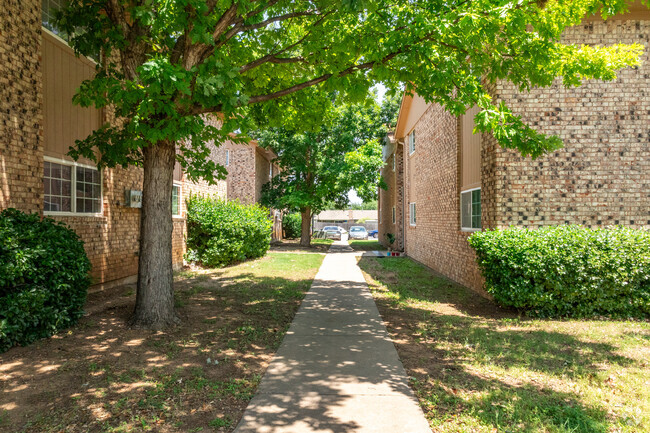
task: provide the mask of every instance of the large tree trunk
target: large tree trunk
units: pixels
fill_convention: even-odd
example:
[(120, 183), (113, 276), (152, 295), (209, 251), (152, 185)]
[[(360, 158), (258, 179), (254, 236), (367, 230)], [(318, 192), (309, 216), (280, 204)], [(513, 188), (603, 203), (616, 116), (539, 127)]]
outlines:
[(301, 238), (300, 245), (306, 247), (310, 247), (311, 235), (311, 208), (309, 207), (301, 210)]
[(135, 311), (131, 321), (132, 326), (140, 328), (157, 329), (167, 328), (180, 322), (174, 310), (172, 255), (172, 196), (173, 172), (175, 161), (175, 146), (173, 142), (162, 141), (143, 149), (144, 168), (143, 198), (142, 203), (138, 279)]

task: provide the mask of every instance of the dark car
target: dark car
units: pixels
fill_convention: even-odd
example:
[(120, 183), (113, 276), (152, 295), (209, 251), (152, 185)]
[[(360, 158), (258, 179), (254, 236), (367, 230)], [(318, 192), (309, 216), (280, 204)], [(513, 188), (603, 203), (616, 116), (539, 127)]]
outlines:
[(378, 230), (370, 230), (372, 231), (368, 231), (368, 237), (378, 238)]

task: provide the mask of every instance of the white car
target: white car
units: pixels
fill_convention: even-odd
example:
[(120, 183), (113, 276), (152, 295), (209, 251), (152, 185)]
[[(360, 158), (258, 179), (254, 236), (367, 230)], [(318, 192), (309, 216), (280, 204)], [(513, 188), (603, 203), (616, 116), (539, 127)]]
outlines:
[(324, 237), (327, 239), (342, 240), (342, 236), (341, 232), (336, 229), (328, 229), (327, 227), (323, 229)]
[(343, 228), (338, 226), (327, 226), (322, 229), (322, 230), (326, 232), (329, 231), (337, 231), (341, 234), (344, 234), (348, 232)]
[(350, 229), (350, 233), (349, 235), (350, 239), (356, 239), (367, 240), (368, 238), (368, 233), (365, 227), (359, 226), (352, 226)]

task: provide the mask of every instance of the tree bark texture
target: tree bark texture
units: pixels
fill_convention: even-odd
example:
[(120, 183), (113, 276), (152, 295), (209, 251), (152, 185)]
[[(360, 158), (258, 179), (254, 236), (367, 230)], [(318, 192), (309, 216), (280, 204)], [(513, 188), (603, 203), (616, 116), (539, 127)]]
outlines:
[(175, 163), (175, 143), (168, 141), (162, 141), (143, 149), (144, 167), (143, 198), (142, 202), (138, 277), (136, 303), (131, 325), (138, 328), (163, 329), (176, 325), (179, 321), (174, 309), (172, 254), (172, 197), (173, 171)]
[(301, 236), (300, 245), (306, 247), (310, 247), (311, 237), (311, 207), (306, 208), (301, 210)]

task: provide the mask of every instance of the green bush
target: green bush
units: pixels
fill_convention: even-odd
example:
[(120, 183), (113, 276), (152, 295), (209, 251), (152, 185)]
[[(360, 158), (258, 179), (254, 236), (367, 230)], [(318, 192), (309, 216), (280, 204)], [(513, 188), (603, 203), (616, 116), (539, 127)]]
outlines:
[(293, 239), (301, 237), (302, 218), (300, 213), (292, 213), (284, 216), (282, 222), (283, 230), (285, 238)]
[(189, 261), (198, 262), (207, 267), (219, 267), (248, 259), (261, 257), (265, 255), (270, 246), (272, 231), (272, 222), (267, 209), (256, 204), (252, 205), (245, 205), (235, 201), (224, 201), (213, 198), (193, 196), (187, 201), (187, 244), (188, 252), (185, 257)]
[(478, 264), (485, 279), (486, 290), (502, 305), (521, 309), (534, 316), (553, 317), (586, 317), (600, 315), (614, 317), (650, 317), (650, 232), (620, 227), (609, 229), (591, 229), (579, 226), (566, 225), (529, 230), (518, 228), (476, 232), (468, 240), (477, 253)]
[(89, 273), (90, 264), (78, 235), (63, 224), (48, 218), (42, 220), (38, 214), (26, 214), (15, 209), (6, 209), (0, 213), (0, 353), (15, 345), (26, 345), (40, 338), (47, 337), (75, 323), (82, 315), (88, 287), (90, 283)]

